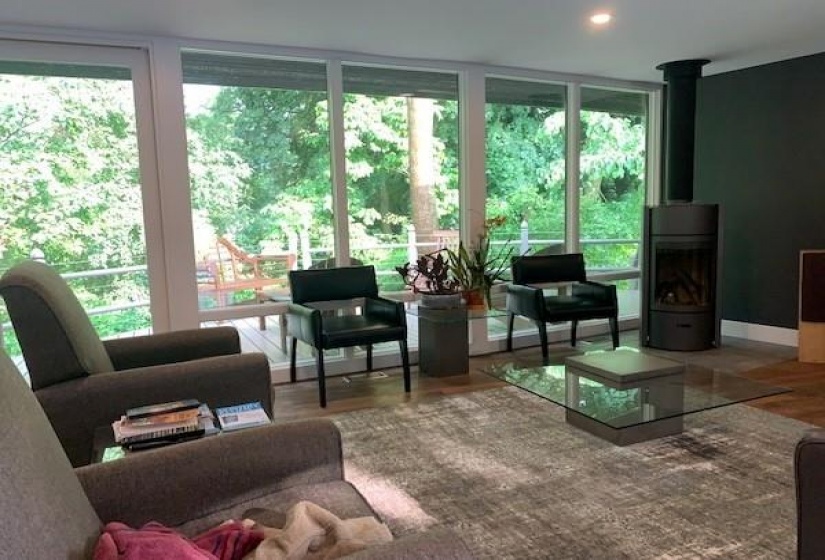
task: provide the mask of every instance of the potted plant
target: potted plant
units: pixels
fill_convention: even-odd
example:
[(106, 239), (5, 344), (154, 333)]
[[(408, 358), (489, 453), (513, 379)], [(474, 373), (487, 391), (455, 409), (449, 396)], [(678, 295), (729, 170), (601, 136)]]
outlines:
[(421, 302), (423, 306), (438, 308), (457, 307), (461, 302), (461, 286), (451, 275), (448, 262), (449, 256), (444, 248), (438, 251), (422, 255), (414, 262), (409, 262), (400, 267), (396, 267), (396, 271), (401, 275), (404, 283), (416, 293), (421, 294)]
[(465, 293), (465, 297), (470, 307), (491, 307), (491, 289), (494, 283), (502, 278), (509, 267), (510, 257), (514, 249), (508, 242), (496, 249), (492, 245), (490, 234), (494, 229), (503, 225), (506, 220), (503, 216), (486, 220), (482, 231), (477, 238), (476, 242), (468, 247), (462, 241), (456, 250), (447, 249), (448, 255), (448, 264), (452, 275)]

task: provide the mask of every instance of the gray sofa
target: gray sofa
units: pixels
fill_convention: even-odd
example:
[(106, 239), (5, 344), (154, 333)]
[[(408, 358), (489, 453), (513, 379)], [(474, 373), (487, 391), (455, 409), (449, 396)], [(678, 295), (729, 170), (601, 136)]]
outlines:
[(811, 430), (804, 435), (797, 444), (794, 459), (797, 509), (797, 555), (800, 560), (820, 560), (825, 558), (825, 430)]
[[(72, 469), (41, 407), (6, 354), (0, 352), (0, 485), (2, 557), (35, 560), (75, 560), (90, 559), (103, 522), (120, 521), (136, 527), (153, 520), (192, 535), (255, 507), (283, 512), (299, 500), (311, 500), (342, 518), (375, 514), (355, 488), (344, 480), (340, 435), (333, 423), (322, 419), (256, 428), (137, 453), (118, 461)], [(347, 557), (354, 559), (473, 558), (460, 539), (449, 530), (434, 530), (370, 548)]]

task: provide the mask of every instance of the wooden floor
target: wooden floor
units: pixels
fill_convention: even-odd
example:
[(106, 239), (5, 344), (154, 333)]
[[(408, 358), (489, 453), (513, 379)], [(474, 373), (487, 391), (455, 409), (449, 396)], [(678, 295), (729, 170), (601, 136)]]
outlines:
[[(395, 368), (373, 374), (361, 374), (329, 378), (327, 382), (328, 405), (326, 409), (319, 408), (317, 382), (309, 381), (274, 385), (274, 407), (276, 420), (316, 417), (342, 412), (430, 399), (438, 396), (500, 387), (506, 384), (481, 372), (486, 363), (508, 359), (509, 354), (501, 353), (470, 358), (470, 374), (443, 378), (419, 377), (414, 366), (412, 393), (404, 394), (400, 368)], [(748, 405), (825, 428), (825, 364), (804, 364), (797, 362), (795, 348), (725, 338), (721, 348), (700, 352), (680, 353), (656, 351), (652, 353), (699, 365), (736, 373), (760, 381), (793, 389), (790, 393), (752, 401)], [(540, 356), (540, 349), (535, 347), (517, 350), (515, 354), (520, 360)], [(622, 345), (637, 346), (638, 332), (622, 332)], [(595, 349), (609, 347), (607, 339), (584, 341), (584, 346)], [(551, 352), (569, 353), (569, 347), (558, 345), (551, 348)]]
[(819, 426), (825, 428), (825, 364), (801, 363), (795, 360), (751, 370), (745, 374), (749, 378), (792, 389), (792, 392), (758, 400), (749, 404), (757, 408)]

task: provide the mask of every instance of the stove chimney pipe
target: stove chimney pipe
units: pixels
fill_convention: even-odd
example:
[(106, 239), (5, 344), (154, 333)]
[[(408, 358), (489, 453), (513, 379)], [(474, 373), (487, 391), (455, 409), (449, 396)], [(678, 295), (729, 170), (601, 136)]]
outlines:
[(689, 59), (660, 64), (656, 68), (663, 71), (666, 84), (665, 127), (665, 156), (664, 160), (665, 174), (665, 193), (668, 202), (691, 202), (693, 198), (693, 179), (696, 97), (696, 84), (701, 75), (701, 67), (710, 62), (706, 59)]

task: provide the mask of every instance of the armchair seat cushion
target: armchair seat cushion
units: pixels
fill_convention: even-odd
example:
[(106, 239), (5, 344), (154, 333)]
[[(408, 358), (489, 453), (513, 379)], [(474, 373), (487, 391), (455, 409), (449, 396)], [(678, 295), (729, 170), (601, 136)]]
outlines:
[(403, 325), (394, 325), (377, 318), (360, 315), (345, 315), (325, 317), (323, 321), (322, 338), (322, 347), (327, 348), (334, 348), (391, 341), (397, 340), (405, 336), (405, 329)]
[(555, 295), (551, 296), (544, 296), (545, 307), (548, 313), (551, 314), (554, 320), (565, 321), (577, 318), (585, 319), (598, 314), (608, 315), (614, 309), (612, 305), (601, 300), (585, 296), (569, 295)]

